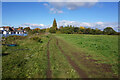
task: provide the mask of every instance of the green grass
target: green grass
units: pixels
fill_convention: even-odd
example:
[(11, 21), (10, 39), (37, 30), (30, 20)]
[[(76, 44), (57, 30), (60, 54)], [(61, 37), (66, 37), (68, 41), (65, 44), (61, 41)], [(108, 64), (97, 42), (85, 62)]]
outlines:
[(110, 59), (106, 62), (111, 63), (116, 63), (118, 56), (118, 36), (104, 35), (87, 35), (71, 34), (60, 34), (55, 36), (58, 36), (63, 39), (67, 42), (79, 47), (80, 49), (87, 53), (92, 55), (99, 56), (99, 55), (103, 56), (107, 59)]
[[(46, 76), (47, 62), (47, 58), (45, 52), (46, 54), (46, 45), (48, 41), (49, 38), (45, 37), (47, 36), (40, 36), (43, 41), (43, 43), (38, 42), (30, 39), (31, 38), (28, 38), (33, 36), (28, 36), (26, 39), (22, 40), (18, 40), (18, 39), (16, 40), (18, 45), (19, 46), (13, 47), (3, 46), (3, 53), (8, 53), (8, 55), (4, 56), (3, 55), (2, 62), (3, 72), (2, 74), (3, 78), (45, 78)], [(20, 49), (27, 49), (25, 50), (18, 50)], [(30, 50), (27, 50), (28, 49)]]
[(112, 65), (112, 69), (114, 70), (115, 74), (118, 74), (118, 67), (117, 69), (118, 61), (118, 36), (112, 35), (88, 35), (72, 34), (56, 34), (58, 35), (54, 35), (56, 36), (60, 39), (61, 39), (75, 47), (79, 49), (79, 51), (80, 51), (87, 55), (91, 55), (93, 59), (99, 60), (101, 60), (97, 62), (99, 63), (104, 63)]
[[(41, 34), (43, 35), (29, 35), (26, 37), (15, 39), (15, 40), (11, 38), (6, 41), (8, 44), (12, 44), (14, 43), (19, 45), (15, 47), (2, 46), (2, 52), (7, 55), (2, 56), (2, 71), (3, 69), (2, 76), (4, 78), (46, 78), (46, 74), (48, 66), (47, 51), (47, 44), (49, 39), (51, 38), (51, 40), (49, 44), (50, 62), (50, 66), (52, 71), (52, 78), (78, 78), (80, 77), (78, 73), (76, 72), (67, 59), (60, 50), (57, 44), (56, 43), (56, 39), (58, 39), (59, 45), (68, 56), (70, 56), (71, 60), (73, 60), (80, 68), (81, 69), (85, 71), (88, 76), (92, 78), (97, 77), (97, 78), (102, 77), (112, 77), (112, 74), (118, 74), (117, 64), (118, 56), (118, 36), (106, 35), (90, 35), (70, 34), (61, 34), (47, 35)], [(83, 64), (82, 59), (80, 60), (77, 59), (77, 56), (75, 56), (71, 53), (75, 53), (74, 52), (79, 54), (78, 57), (78, 58), (85, 54), (85, 55), (89, 55), (93, 56), (90, 58), (97, 60), (101, 60), (96, 63), (101, 63), (113, 65), (112, 66), (113, 71), (114, 69), (114, 73), (108, 72), (104, 72), (101, 74), (102, 72), (98, 71), (99, 75), (91, 72), (94, 67), (95, 66), (89, 68)], [(99, 69), (93, 69), (96, 71)], [(23, 49), (25, 50), (20, 50)]]
[(52, 77), (55, 78), (79, 78), (79, 75), (78, 74), (69, 63), (66, 58), (61, 52), (56, 44), (56, 38), (55, 40), (54, 36), (50, 43), (50, 47), (49, 45), (50, 49), (49, 48), (50, 53), (50, 60), (52, 73)]
[[(7, 43), (15, 43), (19, 45), (15, 47), (2, 46), (4, 55), (5, 54), (8, 53), (8, 55), (3, 56), (2, 62), (3, 72), (2, 74), (3, 78), (46, 78), (47, 66), (48, 66), (47, 51), (47, 45), (49, 38), (50, 40), (51, 35), (46, 35), (48, 36), (42, 35), (31, 35), (26, 38), (22, 40), (17, 39), (13, 41), (14, 42), (8, 40)], [(65, 57), (58, 48), (56, 44), (56, 39), (53, 38), (50, 42), (49, 46), (50, 56), (50, 61), (52, 73), (52, 77), (55, 78), (79, 78), (79, 75), (77, 73), (71, 66), (68, 62)], [(43, 42), (43, 43), (38, 42), (37, 40), (33, 40), (32, 36), (33, 37), (40, 37)], [(18, 50), (20, 49), (27, 49), (25, 50)]]

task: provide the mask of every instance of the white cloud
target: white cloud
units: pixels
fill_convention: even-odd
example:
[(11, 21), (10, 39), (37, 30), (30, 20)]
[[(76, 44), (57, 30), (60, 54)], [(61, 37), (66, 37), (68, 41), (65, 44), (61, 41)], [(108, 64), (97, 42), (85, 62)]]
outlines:
[(104, 23), (102, 22), (96, 22), (96, 24), (101, 25)]
[[(95, 5), (97, 3), (95, 2), (66, 2), (65, 7), (70, 10), (74, 10), (79, 8), (82, 7), (90, 7)], [(59, 4), (59, 3), (58, 2), (58, 4)]]
[[(77, 9), (81, 7), (90, 7), (95, 5), (97, 1), (98, 3), (98, 0), (96, 0), (92, 1), (94, 0), (86, 0), (89, 2), (77, 2), (74, 0), (65, 0), (67, 1), (61, 0), (62, 1), (58, 0), (57, 0), (58, 2), (49, 2), (48, 4), (44, 3), (43, 5), (47, 6), (50, 10), (51, 12), (51, 8), (55, 10), (52, 10), (54, 14), (55, 13), (63, 13), (62, 9), (65, 8), (69, 10), (73, 10)], [(59, 1), (60, 1), (61, 2), (59, 2)]]
[(86, 22), (82, 22), (80, 25), (89, 27), (93, 25), (91, 24)]
[(76, 27), (81, 26), (89, 27), (93, 25), (91, 24), (86, 22), (82, 22), (72, 21), (63, 20), (58, 22), (58, 26), (65, 26), (69, 25), (78, 26)]
[(50, 11), (55, 14), (58, 13), (63, 13), (63, 11), (55, 8), (50, 8)]
[(61, 10), (59, 10), (58, 13), (63, 13), (63, 11)]
[(30, 27), (32, 29), (39, 28), (43, 29), (41, 28), (46, 28), (51, 27), (49, 25), (39, 24), (35, 24), (27, 23), (23, 23), (25, 24), (21, 24), (20, 26), (25, 27)]
[(42, 5), (46, 6), (50, 11), (50, 13), (56, 14), (57, 13), (62, 13), (64, 12), (60, 9), (55, 7), (53, 7), (50, 5), (46, 3)]
[(46, 3), (42, 4), (45, 6), (48, 6), (48, 4)]

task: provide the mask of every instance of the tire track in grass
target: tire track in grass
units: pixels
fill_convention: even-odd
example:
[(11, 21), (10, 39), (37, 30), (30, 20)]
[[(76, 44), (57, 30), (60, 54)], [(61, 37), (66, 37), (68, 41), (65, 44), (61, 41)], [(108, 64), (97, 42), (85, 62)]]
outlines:
[[(117, 78), (117, 76), (113, 74), (113, 75), (111, 75), (111, 77), (109, 75), (106, 75), (114, 72), (111, 70), (112, 66), (108, 64), (105, 64), (105, 63), (99, 63), (98, 65), (97, 61), (99, 61), (99, 60), (96, 60), (91, 58), (90, 54), (89, 56), (86, 55), (81, 55), (81, 57), (79, 56), (79, 52), (78, 52), (74, 50), (74, 52), (72, 52), (72, 50), (70, 50), (71, 51), (71, 55), (74, 56), (77, 61), (80, 61), (82, 64), (85, 65), (85, 66), (87, 69), (90, 69), (89, 73), (90, 73), (90, 76), (91, 74), (97, 75), (98, 76), (101, 75), (104, 78), (105, 77), (106, 78), (110, 77), (111, 79), (112, 77)], [(56, 38), (57, 41), (56, 44), (58, 44), (58, 39)], [(66, 45), (66, 47), (69, 45), (63, 44)], [(88, 57), (90, 58), (88, 59)], [(104, 74), (102, 74), (103, 72)], [(72, 48), (71, 48), (72, 49)]]
[(59, 45), (58, 40), (59, 39), (56, 39), (56, 43), (58, 47), (63, 54), (67, 59), (72, 66), (74, 68), (81, 78), (87, 78), (84, 80), (88, 80), (88, 77), (86, 73), (85, 74), (85, 70), (84, 72), (81, 68), (80, 70), (79, 66), (70, 58), (71, 57), (66, 54), (65, 53)]
[(52, 78), (52, 74), (51, 76), (52, 72), (50, 68), (50, 57), (49, 44), (51, 39), (50, 39), (47, 44), (47, 52), (48, 64), (47, 72), (45, 73), (47, 73), (46, 76), (48, 78)]

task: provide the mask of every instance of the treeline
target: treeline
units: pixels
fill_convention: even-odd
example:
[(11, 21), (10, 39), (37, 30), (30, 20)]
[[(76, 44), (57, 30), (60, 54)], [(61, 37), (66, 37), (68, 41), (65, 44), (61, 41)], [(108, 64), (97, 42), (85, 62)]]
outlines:
[(59, 34), (57, 33), (61, 34), (59, 33), (66, 34), (90, 34), (97, 35), (101, 34), (110, 35), (116, 35), (120, 34), (120, 33), (115, 31), (112, 27), (106, 27), (103, 31), (97, 28), (95, 29), (87, 28), (80, 26), (82, 27), (75, 27), (71, 25), (65, 26), (66, 27), (61, 26), (60, 28), (57, 28), (57, 24), (56, 19), (54, 19), (52, 27), (46, 29), (42, 29), (36, 28), (31, 30), (30, 27), (23, 28), (25, 29), (25, 30), (32, 34), (37, 33), (46, 33), (44, 32), (51, 33), (55, 33)]
[(115, 31), (112, 27), (107, 27), (102, 31), (96, 28), (96, 29), (87, 28), (80, 26), (82, 27), (75, 27), (71, 25), (69, 27), (69, 25), (64, 27), (62, 26), (59, 28), (57, 28), (57, 26), (56, 19), (54, 19), (52, 27), (49, 29), (48, 27), (47, 31), (48, 29), (50, 33), (57, 33), (70, 34), (95, 34), (93, 35), (98, 34), (102, 34), (115, 35), (119, 34), (119, 33)]
[(30, 29), (30, 27), (27, 27), (23, 29), (26, 30), (28, 33), (29, 34), (41, 33), (45, 33), (46, 31), (46, 29), (34, 28), (36, 29)]
[(101, 30), (96, 28), (96, 29), (87, 28), (80, 26), (82, 27), (75, 27), (71, 25), (69, 26), (64, 26), (66, 27), (61, 26), (60, 28), (55, 28), (53, 27), (45, 29), (40, 29), (38, 28), (34, 29), (30, 29), (29, 27), (24, 28), (24, 31), (25, 29), (28, 33), (32, 34), (39, 33), (46, 33), (44, 32), (50, 33), (63, 34), (90, 34), (97, 35), (101, 34), (110, 35), (116, 35), (120, 34), (120, 33), (116, 32), (113, 28), (109, 27), (106, 27), (102, 32)]
[(102, 32), (101, 30), (96, 28), (96, 29), (87, 28), (81, 27), (75, 27), (71, 25), (69, 26), (70, 25), (63, 27), (62, 25), (58, 30), (58, 27), (55, 31), (55, 29), (51, 27), (49, 31), (51, 33), (57, 33), (70, 34), (94, 34), (94, 35), (98, 34), (102, 34), (115, 35), (120, 34), (114, 30), (114, 29), (110, 27), (106, 27)]

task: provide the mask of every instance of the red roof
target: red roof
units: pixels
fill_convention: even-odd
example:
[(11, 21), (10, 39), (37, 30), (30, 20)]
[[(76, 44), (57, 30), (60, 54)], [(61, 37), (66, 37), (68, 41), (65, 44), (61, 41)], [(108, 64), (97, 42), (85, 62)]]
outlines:
[(4, 28), (9, 28), (9, 26), (4, 26)]

